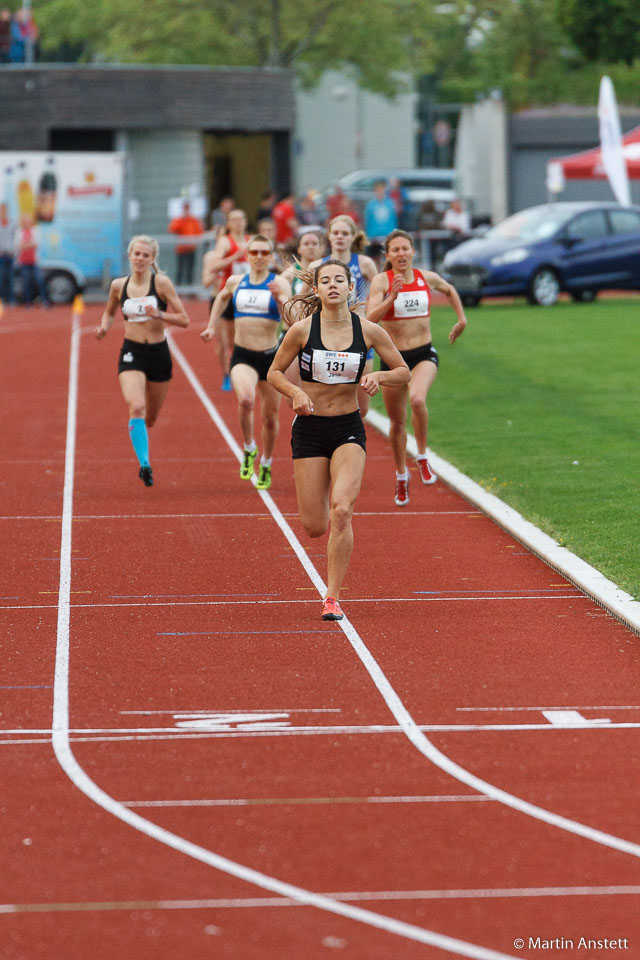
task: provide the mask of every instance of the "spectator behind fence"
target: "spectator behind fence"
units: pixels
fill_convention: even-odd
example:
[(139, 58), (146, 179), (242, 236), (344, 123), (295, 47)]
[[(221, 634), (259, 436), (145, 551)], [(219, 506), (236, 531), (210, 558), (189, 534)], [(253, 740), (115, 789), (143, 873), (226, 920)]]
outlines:
[(15, 228), (9, 217), (7, 205), (3, 202), (0, 206), (0, 299), (2, 303), (10, 304), (14, 303), (13, 282), (13, 276), (15, 241)]
[(214, 209), (211, 214), (211, 227), (216, 233), (216, 239), (226, 231), (227, 221), (229, 215), (236, 205), (232, 197), (226, 196), (220, 202), (217, 208)]
[(20, 226), (16, 234), (16, 250), (22, 285), (22, 298), (25, 305), (30, 306), (33, 302), (37, 293), (39, 293), (41, 304), (46, 307), (50, 306), (47, 295), (42, 274), (39, 268), (37, 252), (39, 236), (32, 214), (23, 214), (20, 220)]
[(344, 195), (344, 199), (342, 205), (343, 210), (341, 215), (345, 215), (350, 217), (359, 228), (362, 224), (362, 219), (360, 214), (353, 199), (347, 195)]
[(28, 59), (27, 55), (30, 50), (30, 60), (37, 60), (38, 30), (30, 10), (22, 8), (15, 12), (10, 24), (10, 35), (11, 39), (9, 51), (9, 60), (13, 63), (23, 63)]
[(336, 184), (333, 189), (333, 192), (326, 198), (326, 204), (327, 216), (325, 220), (325, 226), (337, 216), (344, 214), (351, 215), (351, 212), (347, 209), (348, 199), (340, 186)]
[(394, 203), (386, 193), (386, 181), (380, 180), (374, 185), (374, 197), (366, 204), (364, 213), (365, 225), (365, 232), (370, 239), (383, 238), (397, 228), (398, 220)]
[(420, 230), (428, 231), (441, 229), (441, 224), (442, 216), (436, 207), (434, 200), (429, 199), (423, 204), (420, 210), (418, 222), (418, 226)]
[(385, 180), (380, 180), (374, 186), (374, 197), (366, 204), (364, 212), (364, 230), (370, 242), (365, 252), (375, 261), (379, 269), (383, 250), (383, 241), (386, 236), (398, 227), (398, 220), (394, 204), (386, 192), (387, 185)]
[(255, 215), (255, 221), (257, 225), (261, 220), (271, 218), (272, 211), (277, 201), (277, 196), (274, 190), (266, 190), (263, 194)]
[(399, 179), (396, 177), (390, 179), (388, 191), (388, 195), (392, 202), (395, 209), (399, 227), (404, 230), (408, 229), (408, 221), (411, 210), (411, 206), (406, 189), (401, 184)]
[(293, 192), (289, 190), (282, 196), (280, 200), (274, 207), (271, 214), (271, 218), (274, 222), (276, 226), (276, 243), (278, 247), (283, 247), (290, 243), (296, 235), (298, 224), (294, 203), (295, 199)]
[(6, 63), (10, 62), (11, 35), (12, 29), (12, 18), (11, 13), (7, 8), (0, 10), (0, 63)]
[[(177, 266), (176, 285), (192, 285), (196, 248), (194, 244), (184, 243), (177, 245), (175, 249)], [(184, 201), (182, 216), (173, 219), (168, 226), (168, 232), (182, 236), (199, 236), (204, 232), (202, 222), (191, 214), (189, 202)]]
[(462, 239), (469, 234), (471, 227), (469, 215), (464, 209), (460, 200), (456, 198), (452, 201), (450, 206), (445, 213), (442, 220), (442, 227), (452, 232), (458, 241)]
[(318, 225), (318, 215), (316, 207), (315, 198), (316, 191), (312, 189), (308, 189), (305, 194), (298, 202), (296, 212), (298, 222), (301, 227), (308, 226)]

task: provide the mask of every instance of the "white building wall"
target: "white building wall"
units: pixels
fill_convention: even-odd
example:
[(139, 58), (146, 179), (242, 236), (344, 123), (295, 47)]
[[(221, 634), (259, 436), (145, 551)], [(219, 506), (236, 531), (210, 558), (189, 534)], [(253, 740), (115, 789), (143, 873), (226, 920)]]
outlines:
[(458, 125), (455, 162), (460, 194), (469, 201), (474, 216), (488, 216), (494, 224), (506, 218), (508, 211), (508, 176), (507, 113), (504, 101), (497, 96), (463, 108)]
[(168, 224), (167, 203), (171, 197), (187, 196), (190, 188), (195, 186), (197, 193), (203, 193), (204, 175), (204, 165), (202, 135), (200, 131), (174, 129), (160, 130), (137, 130), (119, 132), (118, 149), (127, 151), (129, 167), (129, 199), (137, 200), (139, 207), (139, 219), (131, 225), (135, 233), (148, 233), (155, 236), (165, 234)]
[(360, 89), (348, 75), (336, 72), (326, 72), (317, 88), (305, 90), (298, 86), (296, 93), (296, 121), (293, 148), (293, 168), (294, 190), (299, 194), (311, 187), (322, 189), (344, 174), (356, 169), (386, 167), (409, 168), (415, 166), (415, 125), (416, 93), (402, 93), (392, 100)]

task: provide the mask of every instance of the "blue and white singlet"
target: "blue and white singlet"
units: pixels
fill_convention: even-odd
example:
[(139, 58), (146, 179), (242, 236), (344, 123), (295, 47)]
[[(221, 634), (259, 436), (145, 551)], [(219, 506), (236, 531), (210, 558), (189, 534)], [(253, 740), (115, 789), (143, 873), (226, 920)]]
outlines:
[(277, 304), (267, 285), (275, 279), (275, 273), (269, 273), (262, 283), (254, 285), (249, 282), (249, 274), (242, 277), (233, 294), (233, 303), (234, 315), (236, 319), (244, 317), (270, 319), (277, 323), (281, 320)]

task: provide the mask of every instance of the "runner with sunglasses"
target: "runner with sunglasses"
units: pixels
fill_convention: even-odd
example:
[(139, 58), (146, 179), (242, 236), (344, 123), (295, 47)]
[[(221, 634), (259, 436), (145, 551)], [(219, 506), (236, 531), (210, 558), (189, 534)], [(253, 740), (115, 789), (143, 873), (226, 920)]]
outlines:
[(238, 401), (239, 421), (244, 443), (244, 452), (240, 473), (241, 479), (250, 480), (254, 477), (254, 462), (258, 453), (254, 432), (254, 411), (256, 394), (260, 394), (262, 451), (259, 466), (257, 489), (269, 489), (271, 482), (272, 455), (279, 427), (278, 414), (280, 396), (267, 381), (267, 372), (275, 355), (278, 344), (278, 331), (283, 305), (290, 297), (290, 287), (286, 280), (269, 270), (269, 263), (273, 253), (273, 246), (267, 238), (259, 234), (251, 238), (247, 246), (249, 273), (243, 276), (231, 275), (215, 300), (207, 327), (201, 334), (203, 341), (210, 342), (218, 332), (224, 310), (232, 301), (235, 321), (234, 346), (230, 361), (230, 379)]

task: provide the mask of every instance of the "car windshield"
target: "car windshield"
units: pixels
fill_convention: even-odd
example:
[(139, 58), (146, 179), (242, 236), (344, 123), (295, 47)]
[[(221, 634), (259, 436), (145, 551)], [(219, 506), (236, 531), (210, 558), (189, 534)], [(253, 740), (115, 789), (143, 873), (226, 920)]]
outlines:
[(535, 208), (522, 211), (510, 217), (487, 232), (486, 237), (497, 240), (521, 242), (525, 243), (545, 239), (554, 234), (567, 218), (567, 213), (545, 207), (546, 208)]

